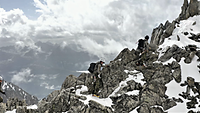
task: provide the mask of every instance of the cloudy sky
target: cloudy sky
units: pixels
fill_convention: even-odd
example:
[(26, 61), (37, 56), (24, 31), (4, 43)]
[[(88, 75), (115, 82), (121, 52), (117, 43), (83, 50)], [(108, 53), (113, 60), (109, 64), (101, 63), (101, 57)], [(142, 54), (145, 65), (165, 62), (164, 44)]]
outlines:
[[(107, 56), (111, 55), (117, 55), (123, 48), (128, 47), (129, 49), (136, 48), (136, 43), (138, 39), (151, 34), (154, 28), (158, 26), (160, 23), (164, 23), (168, 20), (171, 22), (178, 17), (181, 11), (181, 7), (184, 0), (0, 0), (0, 47), (11, 45), (22, 48), (27, 46), (40, 52), (40, 47), (35, 46), (35, 42), (39, 41), (55, 43), (65, 46), (73, 45), (79, 51), (87, 52), (90, 54), (95, 55), (107, 61), (114, 60)], [(31, 71), (28, 67), (12, 77), (12, 81), (17, 82), (24, 82), (23, 77), (21, 80), (17, 79), (21, 72), (25, 72), (34, 77), (35, 76), (30, 73)], [(44, 84), (42, 85), (46, 86), (48, 85)]]
[(167, 20), (171, 21), (178, 17), (183, 3), (183, 0), (122, 0), (0, 0), (0, 45), (3, 46), (10, 44), (17, 44), (23, 46), (28, 45), (34, 48), (34, 42), (40, 40), (45, 41), (49, 41), (53, 43), (62, 43), (66, 45), (71, 44), (75, 44), (81, 47), (80, 49), (95, 54), (101, 55), (102, 57), (106, 54), (111, 53), (117, 53), (125, 47), (134, 48), (137, 39), (142, 37), (147, 34), (151, 36), (152, 29), (159, 25), (161, 23), (163, 23)]

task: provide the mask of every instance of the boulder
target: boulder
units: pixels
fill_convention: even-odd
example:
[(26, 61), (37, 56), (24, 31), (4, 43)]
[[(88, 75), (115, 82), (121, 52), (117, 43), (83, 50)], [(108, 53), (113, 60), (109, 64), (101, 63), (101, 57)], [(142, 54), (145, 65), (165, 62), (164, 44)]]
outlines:
[(19, 106), (26, 106), (26, 101), (24, 100), (20, 100), (17, 98), (10, 98), (7, 102), (7, 110), (13, 111), (12, 110), (17, 108)]
[(149, 44), (150, 50), (150, 51), (155, 52), (157, 51), (158, 47), (156, 44), (151, 43)]
[(192, 51), (185, 59), (184, 62), (188, 64), (191, 63), (196, 53), (196, 51)]
[(162, 104), (164, 110), (167, 110), (177, 105), (176, 102), (170, 99), (166, 99)]
[(102, 113), (103, 112), (108, 113), (112, 113), (113, 112), (111, 108), (109, 107), (104, 106), (95, 101), (91, 100), (89, 102), (90, 109), (90, 113)]
[(200, 59), (200, 51), (199, 49), (196, 53), (196, 54)]
[(172, 74), (172, 75), (177, 83), (180, 83), (181, 81), (181, 69), (179, 68), (177, 69), (175, 69), (173, 73)]
[(179, 69), (180, 68), (180, 64), (177, 63), (179, 62), (173, 61), (170, 65), (172, 69)]
[(174, 60), (175, 58), (177, 62), (180, 62), (181, 58), (184, 57), (188, 56), (188, 52), (185, 50), (180, 48), (176, 45), (172, 45), (174, 46), (168, 48), (164, 53), (164, 55), (162, 55), (159, 59), (159, 61), (164, 62), (172, 58), (173, 56)]
[(162, 41), (163, 40), (165, 39), (161, 38), (162, 35), (165, 29), (163, 25), (164, 24), (160, 24), (157, 28), (153, 29), (152, 35), (151, 38), (150, 44), (160, 45)]
[(77, 77), (73, 75), (69, 75), (69, 77), (68, 75), (62, 85), (61, 90), (66, 89), (71, 87), (75, 87), (73, 88), (75, 89), (77, 85), (84, 85), (84, 82), (79, 80), (78, 79)]
[(164, 97), (165, 95), (165, 91), (166, 93), (167, 87), (163, 84), (158, 84), (154, 82), (155, 83), (151, 82), (153, 83), (149, 83), (149, 85), (145, 88), (149, 88), (147, 89), (157, 93), (159, 95), (161, 96), (159, 97)]
[[(173, 31), (174, 31), (176, 22), (174, 21), (168, 25), (164, 33), (165, 38), (166, 38), (172, 35)], [(164, 41), (163, 39), (163, 41), (162, 44)]]
[(118, 113), (126, 111), (127, 113), (131, 111), (136, 108), (136, 107), (140, 105), (139, 97), (134, 95), (121, 94), (123, 95), (119, 96), (114, 96), (110, 97), (112, 100), (114, 105), (112, 105), (112, 107), (114, 110), (114, 111)]
[(5, 113), (7, 108), (5, 103), (0, 103), (0, 113)]
[(27, 107), (25, 106), (18, 106), (16, 109), (16, 113), (27, 113)]
[[(81, 111), (83, 107), (85, 107), (84, 103), (80, 101), (79, 100), (79, 99), (83, 99), (83, 97), (75, 95), (74, 93), (70, 92), (70, 88), (66, 89), (61, 90), (59, 94), (52, 99), (50, 100), (52, 101), (48, 101), (45, 99), (41, 100), (38, 104), (38, 108), (39, 112), (43, 112), (42, 113), (50, 111), (53, 112), (65, 112), (70, 110), (71, 108), (71, 111), (75, 110), (70, 107), (71, 106), (76, 106), (80, 105), (82, 107), (77, 107), (77, 109), (75, 111), (77, 110), (79, 111), (81, 109)], [(78, 108), (79, 108), (80, 108), (79, 110)]]
[(137, 110), (138, 113), (150, 113), (151, 112), (149, 106), (146, 104), (142, 104)]
[(60, 92), (60, 90), (56, 90), (54, 91), (48, 95), (46, 100), (47, 102), (51, 102), (57, 95), (58, 97), (58, 95)]
[(149, 113), (166, 113), (168, 112), (164, 112), (162, 108), (160, 107), (151, 107), (150, 110), (151, 112)]
[(68, 75), (62, 85), (61, 90), (64, 89), (70, 88), (71, 87), (75, 87), (76, 85), (77, 77), (73, 75), (69, 75), (69, 77)]

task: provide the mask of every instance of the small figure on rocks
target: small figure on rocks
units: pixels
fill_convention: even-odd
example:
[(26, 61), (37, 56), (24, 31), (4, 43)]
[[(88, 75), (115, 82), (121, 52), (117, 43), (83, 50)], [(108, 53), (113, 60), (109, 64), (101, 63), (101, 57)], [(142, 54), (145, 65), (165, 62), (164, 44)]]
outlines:
[[(101, 78), (102, 74), (101, 73), (101, 68), (104, 67), (108, 67), (110, 66), (103, 64), (106, 62), (100, 61), (96, 63), (91, 63), (92, 65), (91, 64), (89, 69), (88, 69), (93, 75), (93, 80), (92, 84), (93, 84), (92, 92), (90, 92), (94, 95), (92, 96), (97, 96), (98, 98), (99, 94), (98, 93), (101, 87), (102, 89), (103, 85), (103, 82)], [(92, 68), (94, 69), (91, 69)], [(91, 70), (93, 71), (90, 71)]]
[(141, 65), (145, 66), (146, 67), (145, 63), (144, 62), (146, 61), (146, 57), (148, 52), (150, 48), (148, 41), (149, 37), (147, 34), (145, 37), (145, 39), (139, 39), (138, 44), (138, 46), (136, 50), (136, 55), (140, 57), (139, 58), (138, 62), (136, 62), (136, 65), (140, 66)]
[(147, 35), (146, 34), (145, 39), (139, 39), (138, 44), (138, 46), (136, 50), (138, 55), (141, 53), (142, 54), (146, 51), (148, 51), (149, 47), (149, 43), (148, 42), (149, 36)]

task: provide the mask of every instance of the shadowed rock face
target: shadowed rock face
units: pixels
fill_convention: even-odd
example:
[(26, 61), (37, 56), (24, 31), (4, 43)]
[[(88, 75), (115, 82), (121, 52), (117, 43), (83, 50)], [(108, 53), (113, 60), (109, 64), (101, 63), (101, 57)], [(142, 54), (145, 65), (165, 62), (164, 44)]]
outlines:
[(195, 0), (190, 0), (190, 3), (188, 3), (188, 0), (184, 0), (184, 3), (182, 7), (181, 8), (182, 10), (180, 15), (179, 16), (180, 20), (184, 20), (190, 18), (188, 17), (193, 17), (195, 15), (199, 15), (199, 9), (200, 5), (199, 1)]

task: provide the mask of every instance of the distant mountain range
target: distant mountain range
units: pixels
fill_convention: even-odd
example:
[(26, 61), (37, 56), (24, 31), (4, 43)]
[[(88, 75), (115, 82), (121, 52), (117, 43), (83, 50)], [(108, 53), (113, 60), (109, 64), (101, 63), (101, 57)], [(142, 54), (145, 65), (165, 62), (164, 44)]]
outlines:
[(72, 71), (77, 68), (75, 64), (79, 63), (81, 64), (82, 63), (79, 68), (80, 69), (84, 68), (83, 66), (85, 61), (94, 60), (98, 59), (97, 56), (92, 56), (85, 52), (76, 51), (76, 50), (69, 47), (63, 47), (63, 48), (59, 45), (46, 42), (37, 42), (35, 45), (39, 47), (41, 51), (36, 50), (32, 48), (30, 48), (26, 46), (21, 49), (18, 49), (14, 46), (1, 47), (0, 50), (0, 56), (1, 54), (0, 61), (0, 70), (2, 75), (8, 75), (9, 73), (10, 72), (15, 71), (19, 71), (23, 68), (27, 68), (27, 67), (31, 68), (33, 73), (36, 74), (57, 74), (58, 72), (61, 74), (65, 74), (70, 72), (68, 71)]
[[(79, 72), (78, 74), (76, 71), (81, 70), (87, 70), (90, 61), (97, 61), (99, 58), (96, 56), (90, 55), (89, 53), (81, 51), (77, 51), (76, 49), (73, 45), (67, 46), (65, 47), (58, 44), (54, 44), (47, 42), (38, 42), (36, 43), (35, 44), (36, 48), (27, 46), (21, 47), (15, 46), (11, 46), (1, 47), (0, 50), (0, 73), (6, 81), (10, 81), (19, 86), (31, 94), (37, 96), (38, 98), (42, 98), (54, 90), (60, 88), (60, 83), (62, 83), (66, 76), (70, 74), (72, 74), (78, 76)], [(14, 79), (14, 77), (18, 77), (22, 79)]]
[(3, 91), (7, 93), (5, 95), (0, 93), (0, 96), (3, 98), (4, 102), (8, 102), (6, 101), (13, 98), (18, 98), (20, 100), (25, 100), (27, 105), (30, 105), (37, 104), (39, 100), (38, 99), (38, 98), (32, 95), (31, 95), (16, 85), (13, 85), (15, 84), (9, 82), (9, 83), (5, 81), (1, 82), (3, 83), (2, 86)]

